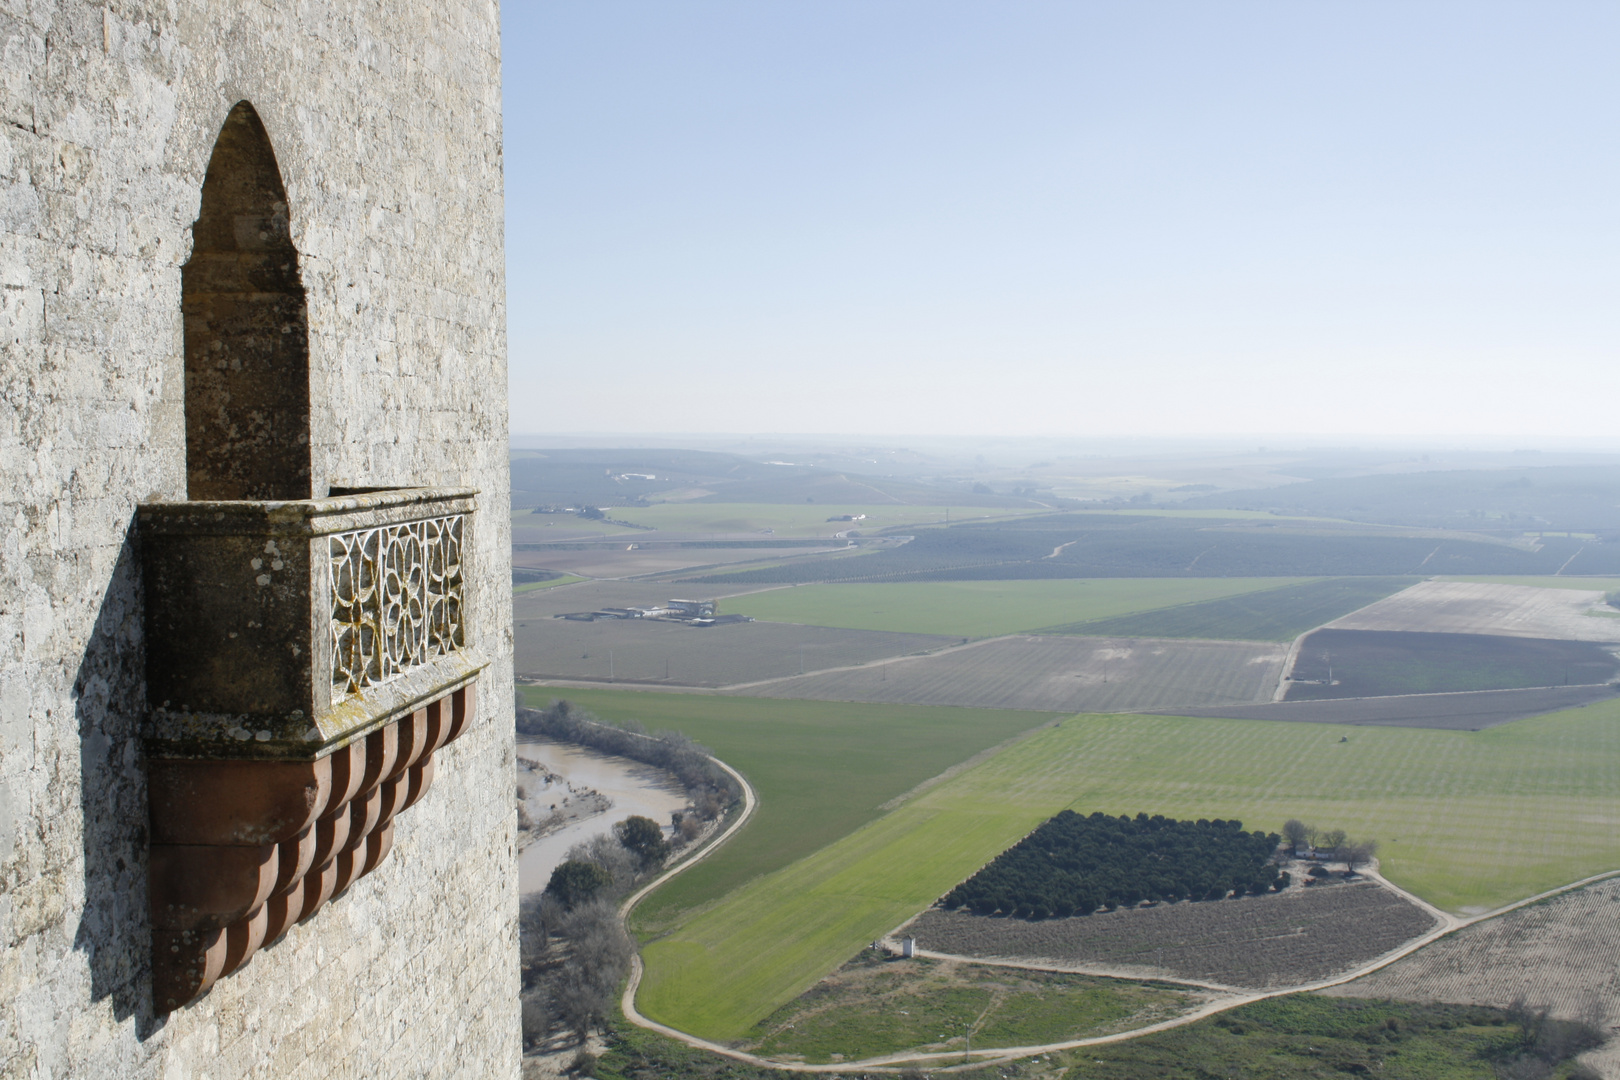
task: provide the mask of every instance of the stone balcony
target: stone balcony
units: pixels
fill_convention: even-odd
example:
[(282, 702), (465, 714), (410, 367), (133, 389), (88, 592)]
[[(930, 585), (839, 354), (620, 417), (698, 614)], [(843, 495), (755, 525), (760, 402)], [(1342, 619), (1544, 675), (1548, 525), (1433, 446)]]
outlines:
[(433, 779), (433, 752), (461, 734), (474, 715), (476, 677), (488, 663), (474, 645), (464, 595), (476, 493), (470, 490), (392, 489), (297, 501), (198, 501), (144, 504), (137, 515), (144, 580), (149, 718), (145, 737), (151, 821), (150, 900), (153, 936), (154, 1006), (160, 1013), (185, 1005), (378, 865), (391, 846), (394, 817), (421, 797)]

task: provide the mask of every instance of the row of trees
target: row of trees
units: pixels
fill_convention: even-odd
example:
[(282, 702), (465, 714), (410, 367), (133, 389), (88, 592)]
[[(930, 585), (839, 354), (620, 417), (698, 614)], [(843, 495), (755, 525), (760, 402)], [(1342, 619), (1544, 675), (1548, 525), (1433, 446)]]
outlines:
[(1100, 907), (1131, 906), (1144, 900), (1161, 901), (1219, 899), (1233, 893), (1260, 893), (1286, 885), (1272, 859), (1280, 840), (1276, 834), (1243, 831), (1242, 822), (1221, 820), (1180, 821), (1159, 815), (1110, 816), (1095, 812), (1088, 817), (1066, 810), (1055, 816), (945, 896), (943, 903), (948, 909), (966, 907), (977, 913), (1039, 918), (1088, 914)]
[(526, 1042), (537, 1043), (559, 1029), (573, 1033), (582, 1044), (592, 1028), (605, 1025), (612, 1014), (614, 994), (627, 976), (633, 947), (617, 915), (617, 906), (639, 883), (662, 868), (670, 849), (657, 822), (645, 817), (633, 816), (615, 826), (612, 837), (600, 836), (570, 849), (542, 893), (525, 896), (520, 906), (520, 931), (523, 965), (523, 1027)]
[(1291, 851), (1306, 846), (1333, 859), (1345, 862), (1351, 872), (1373, 861), (1378, 847), (1376, 840), (1357, 841), (1351, 840), (1343, 829), (1320, 830), (1297, 819), (1291, 819), (1284, 823), (1282, 836), (1286, 845)]
[(731, 775), (717, 765), (707, 750), (679, 732), (662, 731), (649, 733), (633, 720), (617, 725), (604, 722), (590, 712), (565, 700), (552, 701), (545, 709), (527, 709), (519, 695), (516, 712), (518, 734), (583, 745), (599, 751), (636, 760), (673, 773), (686, 789), (695, 813), (704, 820), (712, 820), (741, 798), (741, 787)]

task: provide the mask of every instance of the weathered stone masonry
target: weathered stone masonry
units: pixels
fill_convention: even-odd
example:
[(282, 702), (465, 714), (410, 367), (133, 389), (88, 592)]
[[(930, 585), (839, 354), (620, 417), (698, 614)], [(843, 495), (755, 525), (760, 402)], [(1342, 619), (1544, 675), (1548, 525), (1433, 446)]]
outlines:
[[(513, 835), (511, 701), (498, 11), (494, 3), (65, 2), (0, 1), (0, 627), (0, 1077), (516, 1076), (519, 1063)], [(422, 488), (477, 491), (463, 602), (481, 656), (475, 714), (457, 739), (427, 712), (453, 713), (455, 687), (392, 718), (393, 773), (350, 780), (362, 802), (394, 783), (388, 857), (373, 861), (370, 839), (350, 847), (349, 871), (373, 869), (191, 1005), (166, 1013), (154, 1005), (150, 903), (149, 759), (141, 747), (148, 649), (138, 506), (187, 500), (186, 279), (208, 166), (233, 107), (250, 101), (284, 184), (286, 237), (298, 274), (279, 295), (302, 299), (307, 338), (308, 409), (304, 492), (236, 495), (324, 500), (330, 493)], [(368, 837), (379, 834), (383, 795), (376, 810), (346, 815)], [(444, 735), (430, 765), (397, 745), (422, 746)], [(335, 826), (334, 780), (315, 812)], [(265, 428), (266, 446), (280, 456), (285, 428)], [(277, 853), (272, 900), (290, 873)], [(291, 871), (321, 842), (298, 841)]]

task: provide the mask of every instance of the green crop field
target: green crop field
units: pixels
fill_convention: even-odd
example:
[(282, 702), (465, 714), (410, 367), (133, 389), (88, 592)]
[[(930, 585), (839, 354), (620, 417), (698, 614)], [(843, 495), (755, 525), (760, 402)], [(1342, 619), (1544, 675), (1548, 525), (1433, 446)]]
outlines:
[(637, 908), (634, 923), (640, 931), (656, 930), (681, 912), (723, 897), (751, 879), (785, 866), (858, 829), (881, 814), (880, 805), (982, 751), (1048, 721), (1054, 715), (1027, 711), (733, 698), (634, 691), (525, 689), (529, 704), (539, 707), (561, 696), (611, 721), (637, 720), (651, 730), (678, 730), (706, 746), (746, 776), (761, 800), (753, 821), (712, 856), (683, 873)]
[(1109, 578), (1011, 581), (949, 581), (909, 583), (817, 584), (750, 594), (727, 601), (726, 609), (764, 620), (853, 629), (884, 630), (966, 637), (992, 637), (1277, 588), (1280, 578)]
[(1439, 906), (1456, 911), (1481, 911), (1620, 864), (1620, 701), (1470, 732), (1106, 715), (1077, 716), (1002, 751), (806, 858), (748, 884), (644, 948), (647, 971), (638, 1000), (643, 1013), (683, 1030), (715, 1039), (733, 1039), (834, 969), (866, 942), (899, 926), (1057, 810), (1239, 819), (1251, 828), (1276, 828), (1290, 816), (1379, 841), (1387, 877)]
[(1323, 629), (1314, 631), (1301, 642), (1286, 700), (1293, 701), (1575, 685), (1595, 685), (1610, 682), (1620, 673), (1612, 648), (1599, 643), (1473, 634)]
[[(759, 533), (770, 528), (777, 537), (826, 537), (849, 529), (869, 533), (884, 529), (912, 525), (931, 525), (962, 521), (1018, 516), (1016, 511), (987, 508), (956, 508), (886, 504), (872, 505), (670, 502), (643, 507), (620, 506), (610, 509), (608, 517), (674, 533), (716, 534)], [(832, 516), (866, 514), (863, 521), (827, 521)]]
[(1051, 628), (1054, 633), (1116, 637), (1195, 638), (1268, 641), (1289, 641), (1308, 630), (1350, 613), (1417, 582), (1418, 578), (1354, 577), (1298, 582), (1258, 592)]

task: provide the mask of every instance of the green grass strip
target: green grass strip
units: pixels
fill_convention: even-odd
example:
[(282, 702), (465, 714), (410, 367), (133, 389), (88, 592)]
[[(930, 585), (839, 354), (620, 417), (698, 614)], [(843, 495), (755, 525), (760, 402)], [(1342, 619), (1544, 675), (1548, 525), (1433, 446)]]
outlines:
[(975, 638), (997, 636), (1267, 590), (1311, 580), (1278, 578), (1100, 578), (1084, 579), (838, 584), (815, 584), (727, 598), (722, 609), (772, 621), (842, 628), (930, 634)]
[(843, 837), (882, 814), (880, 805), (984, 750), (1056, 717), (1027, 711), (738, 698), (615, 690), (555, 690), (528, 688), (527, 700), (536, 707), (563, 696), (610, 721), (638, 720), (650, 729), (678, 730), (706, 746), (746, 776), (761, 800), (751, 823), (713, 855), (671, 881), (636, 908), (632, 926), (640, 934), (654, 934), (688, 910), (720, 899), (750, 880), (787, 865)]

